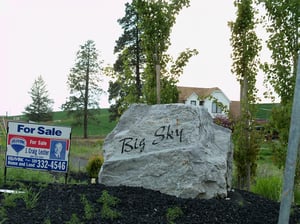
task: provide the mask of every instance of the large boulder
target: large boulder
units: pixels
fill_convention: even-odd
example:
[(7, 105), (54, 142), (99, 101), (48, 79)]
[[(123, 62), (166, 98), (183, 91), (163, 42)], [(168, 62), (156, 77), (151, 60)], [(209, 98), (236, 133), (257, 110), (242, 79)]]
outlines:
[(99, 183), (112, 186), (117, 186), (121, 185), (130, 186), (138, 186), (183, 198), (203, 198), (207, 199), (218, 196), (223, 197), (227, 196), (227, 190), (231, 187), (232, 175), (232, 161), (233, 155), (230, 130), (214, 124), (212, 118), (204, 107), (181, 104), (167, 104), (155, 105), (133, 104), (122, 116), (119, 122), (112, 132), (106, 138), (103, 146), (104, 154), (104, 163), (99, 173)]

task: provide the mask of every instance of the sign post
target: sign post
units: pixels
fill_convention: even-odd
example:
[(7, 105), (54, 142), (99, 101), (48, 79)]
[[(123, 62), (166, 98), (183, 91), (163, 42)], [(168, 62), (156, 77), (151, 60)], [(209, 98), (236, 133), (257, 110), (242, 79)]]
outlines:
[(51, 171), (58, 172), (67, 173), (68, 169), (68, 164), (70, 145), (71, 128), (30, 123), (8, 122), (7, 129), (7, 146), (5, 168), (5, 181), (6, 179), (6, 167), (21, 168), (25, 168), (37, 170)]
[(278, 224), (284, 224), (289, 223), (290, 212), (292, 201), (294, 189), (294, 184), (295, 174), (299, 148), (300, 144), (300, 52), (298, 56), (298, 61), (296, 79), (293, 102), (290, 126), (288, 144), (288, 148), (285, 166), (283, 186), (281, 203), (280, 204), (280, 210), (278, 220)]

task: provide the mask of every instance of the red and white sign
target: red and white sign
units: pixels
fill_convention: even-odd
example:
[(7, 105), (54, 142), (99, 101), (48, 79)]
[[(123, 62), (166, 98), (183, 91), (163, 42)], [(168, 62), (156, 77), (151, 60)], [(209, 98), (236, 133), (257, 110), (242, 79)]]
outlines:
[(8, 122), (7, 146), (6, 159), (6, 167), (15, 167), (54, 171), (61, 172), (67, 172), (70, 144), (71, 128), (67, 127), (63, 127), (28, 123)]

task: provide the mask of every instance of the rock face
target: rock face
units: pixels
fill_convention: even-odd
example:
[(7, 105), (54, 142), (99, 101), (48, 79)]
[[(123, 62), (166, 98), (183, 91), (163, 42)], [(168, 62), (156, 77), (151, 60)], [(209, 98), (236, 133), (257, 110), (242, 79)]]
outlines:
[(112, 132), (106, 137), (103, 148), (104, 152), (104, 163), (99, 173), (99, 183), (111, 186), (117, 186), (121, 185), (130, 186), (140, 186), (148, 189), (157, 190), (163, 193), (184, 198), (203, 198), (207, 199), (218, 196), (223, 197), (227, 196), (227, 190), (231, 187), (232, 175), (232, 161), (233, 155), (230, 130), (214, 124), (211, 117), (205, 108), (197, 106), (181, 104), (145, 105), (143, 104), (134, 104), (123, 114), (118, 124)]

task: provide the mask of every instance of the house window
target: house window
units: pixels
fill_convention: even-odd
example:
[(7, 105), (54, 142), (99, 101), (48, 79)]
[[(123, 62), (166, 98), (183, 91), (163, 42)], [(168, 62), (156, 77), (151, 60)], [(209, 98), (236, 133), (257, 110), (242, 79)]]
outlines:
[(204, 105), (204, 101), (202, 99), (200, 102), (199, 100), (199, 105), (202, 106)]
[(222, 113), (222, 111), (221, 106), (220, 108), (216, 102), (213, 102), (212, 105), (212, 113)]
[(196, 105), (196, 101), (194, 100), (192, 100), (190, 101), (191, 105)]

